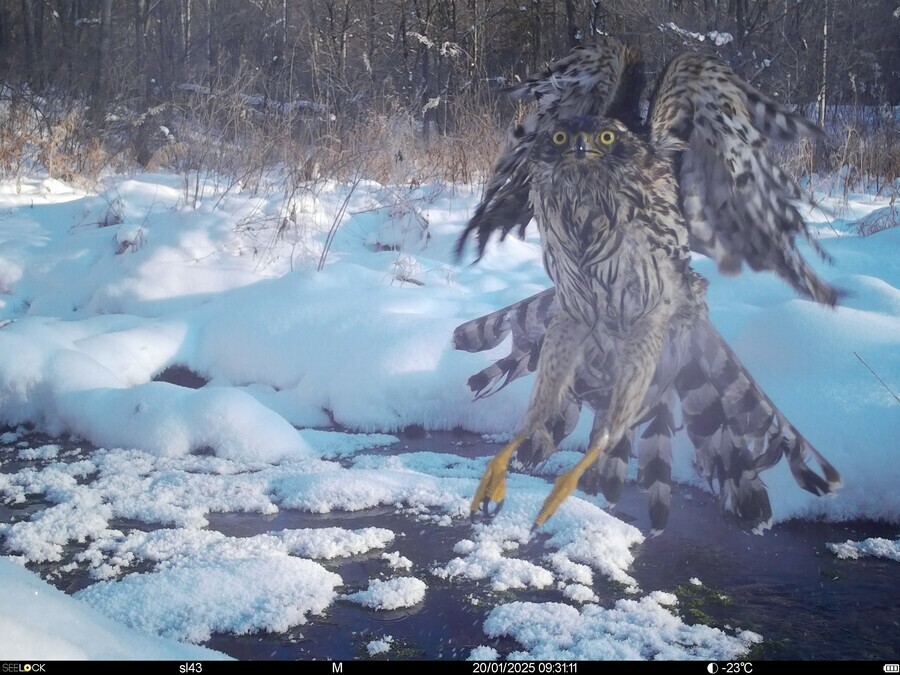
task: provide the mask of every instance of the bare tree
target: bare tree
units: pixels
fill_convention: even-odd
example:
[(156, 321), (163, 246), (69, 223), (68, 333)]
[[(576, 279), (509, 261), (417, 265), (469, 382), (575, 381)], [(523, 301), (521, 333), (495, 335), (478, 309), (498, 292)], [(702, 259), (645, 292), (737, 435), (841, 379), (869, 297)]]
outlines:
[(100, 32), (95, 73), (95, 81), (93, 95), (93, 108), (96, 121), (102, 120), (104, 106), (108, 103), (110, 96), (109, 83), (110, 54), (112, 35), (112, 0), (101, 0), (100, 9)]

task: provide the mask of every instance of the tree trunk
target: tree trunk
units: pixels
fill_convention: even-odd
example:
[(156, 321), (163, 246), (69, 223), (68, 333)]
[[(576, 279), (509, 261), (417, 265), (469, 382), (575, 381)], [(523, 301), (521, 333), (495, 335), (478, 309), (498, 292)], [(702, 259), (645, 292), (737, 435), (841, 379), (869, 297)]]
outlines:
[(822, 59), (821, 66), (821, 77), (818, 97), (817, 101), (818, 109), (818, 122), (819, 126), (824, 128), (826, 112), (826, 96), (827, 74), (828, 33), (828, 19), (829, 1), (825, 0), (824, 7), (823, 34)]
[(0, 3), (0, 51), (5, 52), (9, 44), (8, 25), (8, 18), (6, 14), (6, 8)]
[(146, 66), (146, 38), (148, 13), (147, 0), (136, 0), (134, 18), (135, 26), (135, 46), (136, 68), (138, 81), (137, 86), (139, 96), (143, 99), (142, 106), (146, 106), (148, 102), (149, 92), (149, 84)]
[[(821, 81), (817, 101), (818, 109), (817, 120), (820, 127), (824, 129), (825, 125), (826, 109), (827, 62), (828, 44), (828, 21), (829, 1), (825, 0), (824, 7), (823, 32), (822, 59)], [(824, 165), (826, 159), (825, 155), (826, 149), (823, 140), (817, 140), (815, 144), (814, 153), (815, 161), (816, 165), (820, 167)]]
[(26, 80), (32, 88), (40, 89), (36, 35), (34, 5), (34, 0), (22, 0), (23, 29), (25, 44), (25, 62)]
[(542, 64), (542, 35), (543, 33), (541, 0), (533, 0), (532, 5), (533, 16), (531, 72), (536, 72)]
[(67, 82), (74, 84), (76, 67), (75, 60), (75, 49), (76, 41), (75, 32), (76, 6), (74, 0), (57, 0), (57, 13), (60, 29), (60, 47), (54, 67), (57, 72), (62, 72)]
[(738, 46), (744, 46), (747, 36), (746, 0), (733, 0), (734, 6), (735, 28), (735, 38)]
[(218, 37), (216, 28), (215, 13), (217, 11), (216, 0), (206, 0), (206, 42), (208, 67), (210, 72), (210, 78), (214, 81), (218, 68), (219, 55), (218, 54)]
[(95, 82), (92, 109), (96, 121), (100, 122), (103, 117), (103, 112), (109, 100), (109, 71), (112, 25), (112, 0), (101, 0), (100, 33), (97, 64), (95, 75)]
[(192, 0), (182, 0), (180, 15), (180, 30), (182, 41), (181, 45), (182, 49), (182, 54), (186, 62), (189, 54), (192, 36)]
[(575, 14), (574, 0), (565, 0), (565, 8), (569, 46), (571, 48), (581, 43), (583, 37), (580, 33)]

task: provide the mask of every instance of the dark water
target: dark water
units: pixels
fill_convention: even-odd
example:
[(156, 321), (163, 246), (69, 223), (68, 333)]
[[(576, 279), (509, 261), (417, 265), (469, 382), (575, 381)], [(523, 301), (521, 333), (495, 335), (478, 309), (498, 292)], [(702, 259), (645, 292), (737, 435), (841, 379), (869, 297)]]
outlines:
[[(648, 539), (636, 549), (631, 572), (643, 591), (662, 590), (676, 593), (680, 599), (679, 610), (686, 621), (753, 630), (765, 638), (748, 657), (754, 659), (854, 659), (896, 661), (900, 656), (900, 563), (882, 559), (840, 560), (825, 548), (825, 543), (876, 537), (896, 538), (900, 526), (870, 522), (832, 524), (797, 521), (779, 524), (763, 536), (748, 535), (721, 518), (715, 499), (696, 489), (681, 487), (675, 489), (669, 526), (661, 536)], [(414, 561), (411, 573), (429, 584), (425, 600), (418, 606), (390, 612), (372, 610), (339, 600), (322, 616), (310, 616), (310, 622), (283, 634), (216, 635), (206, 645), (240, 659), (367, 659), (366, 644), (385, 635), (393, 636), (390, 659), (463, 659), (477, 645), (491, 645), (502, 654), (521, 648), (511, 639), (493, 640), (484, 635), (482, 625), (492, 606), (514, 600), (567, 602), (559, 592), (549, 590), (496, 593), (487, 585), (465, 580), (443, 581), (428, 572), (453, 557), (452, 546), (471, 533), (468, 521), (456, 521), (447, 528), (419, 521), (389, 506), (354, 513), (310, 514), (286, 509), (271, 516), (241, 513), (208, 515), (209, 527), (230, 536), (243, 537), (286, 528), (339, 526), (344, 528), (385, 527), (398, 535), (389, 548)], [(492, 454), (498, 447), (466, 434), (412, 433), (387, 452), (442, 451), (468, 455)], [(378, 549), (360, 557), (321, 562), (344, 578), (343, 593), (365, 588), (370, 579), (393, 575)], [(615, 515), (648, 532), (645, 497), (633, 486), (627, 486)], [(71, 559), (68, 554), (60, 563), (30, 567), (70, 594), (92, 582), (78, 570), (61, 575), (55, 570)], [(27, 518), (45, 506), (37, 496), (23, 505), (0, 505), (0, 523)], [(596, 575), (593, 591), (607, 607), (623, 596), (622, 588)], [(547, 552), (539, 534), (516, 555), (537, 561)], [(2, 473), (18, 470), (23, 463), (0, 455)], [(120, 529), (153, 529), (139, 522), (118, 522), (109, 524)], [(51, 441), (65, 446), (65, 440), (36, 439), (31, 447)], [(689, 584), (690, 577), (700, 578), (702, 587)], [(70, 555), (84, 547), (73, 544)]]

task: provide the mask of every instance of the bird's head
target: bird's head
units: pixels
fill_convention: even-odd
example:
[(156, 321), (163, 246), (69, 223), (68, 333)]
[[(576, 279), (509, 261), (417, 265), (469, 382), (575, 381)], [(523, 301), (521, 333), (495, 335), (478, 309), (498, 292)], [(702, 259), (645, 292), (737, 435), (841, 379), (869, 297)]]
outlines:
[(561, 120), (546, 130), (538, 140), (536, 148), (539, 161), (549, 164), (557, 164), (564, 162), (606, 161), (609, 157), (626, 158), (634, 152), (629, 141), (632, 137), (631, 132), (620, 122), (614, 119), (590, 117), (576, 117)]

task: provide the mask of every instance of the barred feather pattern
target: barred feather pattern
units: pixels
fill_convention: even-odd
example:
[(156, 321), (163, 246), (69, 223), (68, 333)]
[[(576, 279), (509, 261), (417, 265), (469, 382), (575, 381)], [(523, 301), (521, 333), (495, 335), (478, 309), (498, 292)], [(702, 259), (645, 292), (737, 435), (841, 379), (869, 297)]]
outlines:
[[(531, 157), (532, 186), (531, 196), (542, 241), (545, 267), (556, 285), (561, 311), (549, 323), (539, 357), (536, 381), (520, 434), (543, 438), (542, 446), (553, 444), (544, 421), (556, 415), (564, 392), (574, 385), (581, 362), (592, 364), (591, 386), (609, 402), (594, 435), (602, 455), (618, 443), (635, 422), (650, 386), (667, 332), (686, 328), (675, 316), (695, 314), (700, 309), (690, 284), (687, 232), (680, 219), (670, 159), (656, 153), (618, 121), (605, 118), (576, 118), (561, 121), (552, 136), (548, 133), (537, 141)], [(654, 478), (647, 485), (662, 500), (661, 483)], [(658, 463), (650, 463), (647, 470), (654, 471)]]
[(803, 136), (820, 138), (822, 130), (752, 88), (720, 60), (704, 55), (687, 53), (673, 59), (666, 70), (650, 118), (650, 141), (656, 148), (683, 151), (678, 174), (681, 206), (692, 236), (693, 248), (714, 258), (723, 273), (738, 273), (745, 260), (753, 270), (773, 270), (803, 295), (833, 306), (841, 293), (819, 279), (794, 246), (795, 235), (802, 236), (821, 252), (794, 204), (804, 197), (797, 183), (776, 164), (768, 148), (768, 141), (793, 142)]
[(497, 347), (511, 332), (512, 336), (512, 348), (509, 355), (469, 378), (468, 385), (478, 399), (488, 396), (512, 381), (536, 369), (542, 341), (550, 318), (558, 311), (551, 306), (555, 304), (555, 293), (553, 289), (549, 289), (524, 301), (459, 326), (455, 331), (453, 338), (455, 349), (471, 352), (478, 352)]
[(638, 110), (644, 78), (640, 53), (615, 39), (607, 39), (576, 49), (541, 72), (508, 90), (512, 97), (536, 100), (536, 108), (515, 128), (487, 186), (484, 197), (457, 242), (457, 255), (461, 255), (467, 238), (475, 233), (479, 260), (493, 231), (503, 236), (517, 226), (522, 233), (535, 214), (528, 198), (532, 177), (529, 169), (536, 138), (566, 119), (584, 116), (615, 117), (631, 131), (645, 134), (654, 150), (672, 155), (678, 186), (678, 204), (690, 237), (691, 249), (712, 256), (723, 273), (737, 274), (745, 261), (752, 270), (773, 270), (803, 295), (825, 304), (835, 305), (844, 293), (821, 280), (795, 247), (796, 236), (804, 237), (823, 258), (828, 259), (810, 233), (794, 203), (805, 199), (798, 184), (778, 166), (771, 154), (769, 142), (794, 142), (803, 137), (822, 138), (822, 130), (752, 87), (715, 56), (697, 53), (683, 53), (668, 64), (652, 97), (648, 126), (642, 127)]
[(480, 204), (457, 243), (456, 254), (460, 257), (467, 238), (474, 233), (477, 240), (477, 259), (481, 258), (492, 233), (498, 231), (503, 239), (512, 229), (518, 227), (521, 236), (534, 214), (529, 198), (530, 176), (527, 162), (538, 134), (561, 119), (583, 116), (612, 116), (635, 128), (640, 125), (639, 98), (644, 85), (643, 67), (637, 51), (615, 39), (607, 38), (602, 43), (602, 49), (595, 46), (576, 47), (569, 55), (553, 63), (540, 73), (506, 89), (509, 98), (532, 100), (538, 105), (511, 131), (506, 147), (497, 162)]
[[(841, 477), (835, 468), (799, 433), (769, 399), (708, 319), (703, 315), (686, 331), (671, 331), (661, 351), (661, 357), (638, 418), (632, 429), (584, 475), (580, 487), (590, 493), (602, 492), (612, 506), (619, 501), (630, 456), (638, 454), (639, 483), (648, 493), (648, 505), (654, 534), (662, 531), (668, 521), (671, 490), (671, 450), (675, 432), (684, 430), (694, 448), (694, 466), (718, 496), (724, 513), (746, 529), (761, 533), (771, 524), (772, 513), (768, 495), (760, 474), (785, 457), (798, 486), (816, 495), (829, 495), (841, 487)], [(509, 383), (532, 372), (536, 366), (544, 333), (559, 307), (552, 288), (496, 312), (461, 324), (454, 333), (455, 348), (471, 352), (490, 350), (511, 335), (510, 357), (504, 357), (469, 379), (469, 388), (480, 398), (496, 393)], [(594, 354), (585, 359), (575, 374), (562, 425), (557, 421), (553, 435), (556, 445), (575, 428), (583, 401), (595, 414), (594, 433), (601, 427), (609, 406), (607, 365)], [(517, 456), (526, 468), (544, 461), (555, 448), (523, 446)], [(694, 277), (695, 292), (702, 294), (702, 279)], [(636, 454), (633, 447), (633, 433), (640, 432)], [(512, 371), (508, 363), (532, 364)], [(821, 474), (812, 469), (811, 459), (819, 465)]]
[[(719, 495), (723, 510), (736, 516), (744, 526), (759, 531), (770, 526), (772, 514), (765, 486), (759, 476), (760, 472), (772, 467), (785, 455), (797, 485), (816, 495), (830, 494), (840, 488), (842, 483), (838, 472), (787, 420), (756, 383), (709, 321), (703, 321), (694, 328), (689, 349), (675, 381), (686, 431), (695, 448), (695, 465)], [(815, 472), (808, 462), (812, 459), (818, 463), (822, 475)]]
[[(652, 529), (660, 531), (669, 517), (674, 400), (680, 400), (684, 423), (695, 448), (695, 463), (720, 495), (723, 509), (759, 531), (771, 521), (771, 507), (759, 474), (785, 454), (798, 484), (818, 495), (840, 486), (839, 474), (784, 420), (708, 322), (702, 279), (690, 269), (690, 247), (714, 257), (723, 272), (738, 272), (743, 265), (774, 271), (802, 294), (825, 305), (835, 305), (841, 293), (819, 278), (794, 245), (797, 235), (813, 241), (795, 205), (802, 191), (775, 163), (767, 146), (770, 140), (789, 141), (819, 133), (814, 126), (753, 89), (715, 57), (690, 53), (674, 59), (663, 73), (651, 109), (648, 130), (636, 129), (642, 69), (636, 52), (616, 40), (608, 40), (576, 51), (510, 91), (513, 96), (534, 98), (538, 106), (515, 131), (480, 204), (457, 243), (458, 255), (470, 233), (477, 234), (480, 257), (493, 230), (504, 234), (534, 218), (540, 231), (544, 265), (555, 286), (556, 312), (542, 295), (547, 321), (525, 308), (515, 315), (530, 324), (518, 331), (504, 311), (492, 314), (483, 337), (515, 333), (512, 354), (472, 378), (479, 395), (487, 395), (527, 372), (536, 372), (531, 398), (518, 434), (489, 465), (473, 500), (473, 510), (504, 498), (503, 475), (514, 450), (525, 463), (540, 461), (551, 454), (586, 402), (596, 413), (587, 457), (558, 479), (534, 523), (538, 525), (551, 515), (579, 481), (594, 483), (613, 497), (620, 488), (635, 426), (647, 423), (638, 440), (639, 479), (649, 495)], [(480, 343), (463, 330), (466, 349)], [(822, 476), (809, 467), (810, 458), (818, 461)]]

